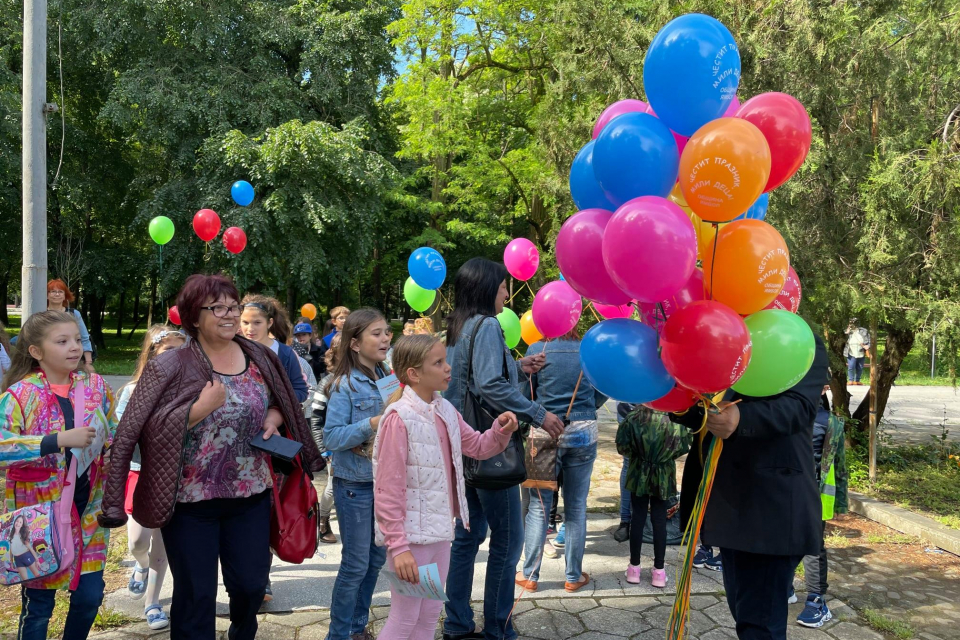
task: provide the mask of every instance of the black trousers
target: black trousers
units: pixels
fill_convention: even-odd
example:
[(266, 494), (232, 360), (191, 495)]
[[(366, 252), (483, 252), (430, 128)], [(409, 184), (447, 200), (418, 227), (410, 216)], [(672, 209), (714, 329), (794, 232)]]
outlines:
[(250, 498), (218, 499), (178, 504), (170, 521), (161, 531), (173, 579), (173, 594), (170, 619), (170, 640), (213, 640), (216, 636), (215, 621), (219, 563), (222, 569), (224, 583), (229, 596), (229, 609), (231, 624), (228, 634), (229, 640), (254, 640), (258, 628), (257, 615), (263, 600), (270, 567), (269, 537), (271, 503), (269, 490)]
[(723, 580), (729, 608), (736, 624), (736, 632), (740, 640), (785, 640), (786, 636), (788, 609), (787, 601), (795, 570), (803, 556), (777, 556), (751, 553), (720, 548), (723, 568)]
[(667, 501), (652, 496), (631, 494), (631, 509), (633, 516), (633, 525), (630, 529), (630, 564), (636, 566), (640, 565), (645, 520), (649, 502), (654, 544), (654, 569), (664, 569), (667, 533), (666, 529), (667, 517)]

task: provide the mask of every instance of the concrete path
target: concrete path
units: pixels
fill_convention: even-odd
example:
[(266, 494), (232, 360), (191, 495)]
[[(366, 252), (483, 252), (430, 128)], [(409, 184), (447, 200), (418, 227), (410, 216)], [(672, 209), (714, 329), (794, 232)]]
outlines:
[[(932, 444), (931, 436), (939, 436), (942, 431), (940, 424), (945, 423), (950, 432), (947, 439), (960, 443), (960, 395), (953, 387), (896, 386), (892, 388), (883, 419), (885, 433), (893, 444)], [(867, 394), (869, 386), (849, 387), (852, 396), (851, 403), (852, 412)]]

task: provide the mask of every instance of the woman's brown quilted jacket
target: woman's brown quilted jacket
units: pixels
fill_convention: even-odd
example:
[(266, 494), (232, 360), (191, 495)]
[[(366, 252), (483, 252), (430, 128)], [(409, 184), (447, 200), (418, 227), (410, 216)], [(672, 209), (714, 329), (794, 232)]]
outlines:
[[(110, 528), (123, 526), (127, 520), (124, 501), (129, 466), (135, 445), (140, 444), (142, 465), (133, 500), (133, 515), (136, 521), (146, 528), (160, 528), (170, 520), (176, 505), (189, 412), (205, 384), (212, 379), (213, 369), (198, 341), (192, 340), (187, 347), (160, 355), (147, 365), (123, 414), (111, 450), (111, 467), (107, 478), (99, 523)], [(302, 455), (306, 469), (317, 471), (325, 467), (280, 359), (269, 348), (238, 336), (235, 340), (243, 351), (262, 373), (271, 395), (271, 404), (280, 410), (284, 419), (282, 434), (303, 444)]]

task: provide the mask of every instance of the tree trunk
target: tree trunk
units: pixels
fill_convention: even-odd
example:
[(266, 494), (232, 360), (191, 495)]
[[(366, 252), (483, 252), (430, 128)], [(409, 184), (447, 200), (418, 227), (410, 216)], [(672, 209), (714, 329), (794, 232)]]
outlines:
[(151, 291), (150, 300), (148, 308), (147, 323), (148, 329), (153, 323), (153, 317), (158, 285), (157, 275), (154, 273), (151, 277)]
[(116, 335), (118, 338), (122, 336), (122, 329), (125, 309), (126, 295), (126, 289), (123, 289), (120, 294), (117, 315), (117, 322)]
[(847, 368), (843, 356), (843, 352), (847, 337), (843, 332), (834, 332), (826, 331), (824, 336), (829, 355), (831, 355), (831, 372), (830, 385), (833, 397), (833, 411), (844, 418), (850, 418), (850, 403), (851, 395), (848, 390), (847, 383)]
[[(877, 364), (877, 418), (878, 424), (883, 416), (890, 391), (895, 379), (899, 372), (901, 364), (913, 346), (915, 339), (915, 331), (908, 329), (888, 329), (884, 353)], [(864, 434), (867, 432), (871, 393), (868, 393), (851, 417), (856, 421), (854, 428)]]
[(286, 304), (290, 320), (295, 324), (298, 318), (301, 316), (300, 309), (296, 307), (297, 297), (297, 289), (294, 285), (287, 286), (286, 299)]
[(142, 285), (138, 281), (134, 297), (134, 301), (132, 322), (134, 326), (134, 330), (132, 330), (128, 336), (129, 340), (132, 336), (137, 326), (138, 327), (142, 320), (140, 317), (140, 298)]
[(88, 317), (90, 321), (89, 331), (91, 339), (99, 348), (105, 348), (105, 344), (103, 334), (103, 316), (102, 314), (104, 305), (96, 293), (91, 293), (85, 297), (84, 303), (88, 311)]
[(0, 320), (5, 326), (9, 324), (9, 321), (7, 307), (8, 297), (9, 275), (9, 270), (0, 276)]

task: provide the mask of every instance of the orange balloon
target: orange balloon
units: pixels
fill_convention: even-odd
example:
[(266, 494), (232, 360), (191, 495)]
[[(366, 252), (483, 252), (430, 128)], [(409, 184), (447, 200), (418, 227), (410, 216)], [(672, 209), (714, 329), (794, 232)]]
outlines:
[(717, 234), (715, 260), (712, 244), (703, 259), (704, 280), (713, 299), (729, 306), (740, 315), (748, 315), (763, 309), (773, 301), (785, 284), (789, 270), (789, 252), (783, 237), (770, 225), (760, 220), (742, 219), (728, 224)]
[(520, 318), (521, 334), (522, 339), (528, 346), (545, 339), (537, 328), (533, 320), (532, 310), (524, 313)]
[(771, 156), (769, 145), (760, 130), (749, 122), (735, 118), (721, 118), (705, 124), (688, 141), (680, 159), (679, 182), (683, 195), (690, 208), (703, 220), (711, 222), (728, 222), (746, 211), (762, 193), (770, 174)]
[(303, 305), (301, 309), (301, 315), (311, 320), (315, 320), (317, 313), (317, 309), (312, 303), (308, 303)]

